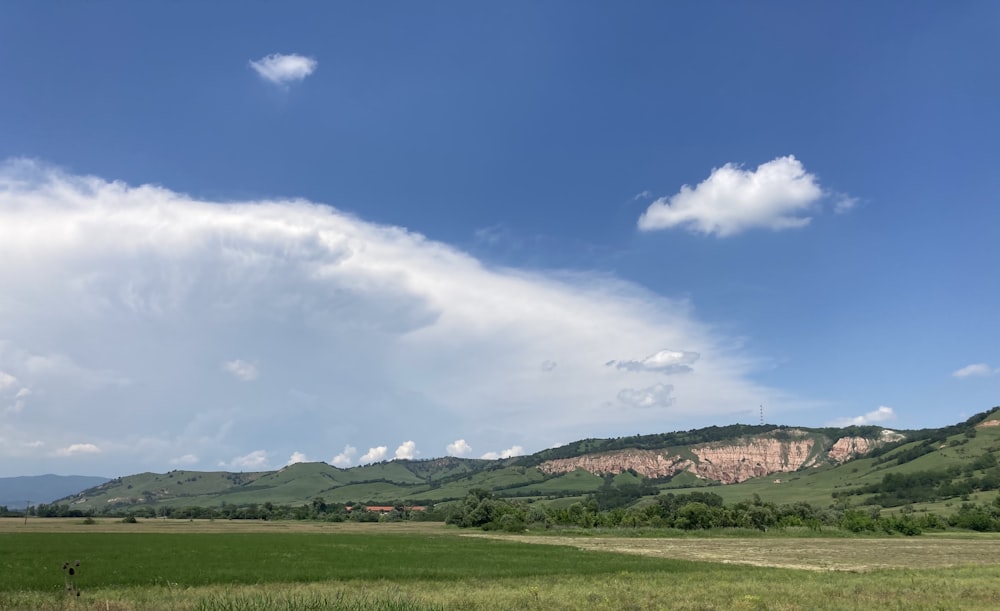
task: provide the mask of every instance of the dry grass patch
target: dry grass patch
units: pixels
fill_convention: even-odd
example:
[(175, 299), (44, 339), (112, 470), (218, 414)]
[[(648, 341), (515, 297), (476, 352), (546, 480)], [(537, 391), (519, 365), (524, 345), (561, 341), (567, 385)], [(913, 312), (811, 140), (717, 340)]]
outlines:
[(683, 560), (743, 564), (766, 567), (842, 571), (864, 571), (905, 568), (918, 569), (1000, 564), (1000, 538), (985, 536), (977, 538), (960, 537), (878, 538), (859, 537), (855, 538), (702, 538), (678, 539), (569, 537), (518, 535), (473, 535), (478, 536), (493, 536), (536, 544), (565, 545), (587, 550), (614, 552)]

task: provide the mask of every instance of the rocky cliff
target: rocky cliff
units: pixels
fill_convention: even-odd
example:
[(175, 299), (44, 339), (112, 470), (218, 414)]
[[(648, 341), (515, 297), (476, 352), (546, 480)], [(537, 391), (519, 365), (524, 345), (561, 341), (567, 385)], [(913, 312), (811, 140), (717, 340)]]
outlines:
[(688, 469), (694, 465), (692, 461), (664, 451), (642, 450), (635, 449), (618, 451), (545, 461), (537, 467), (542, 471), (549, 474), (570, 472), (580, 468), (595, 474), (618, 473), (631, 469), (643, 476), (650, 478), (669, 477), (680, 471)]
[(789, 472), (817, 465), (826, 460), (840, 464), (868, 452), (887, 439), (872, 440), (860, 437), (843, 437), (831, 444), (799, 430), (791, 429), (731, 441), (700, 444), (689, 446), (684, 454), (667, 450), (623, 450), (545, 461), (538, 468), (548, 474), (570, 472), (580, 468), (595, 474), (616, 474), (630, 469), (647, 478), (669, 477), (686, 470), (699, 478), (715, 480), (727, 484), (776, 473)]
[(857, 456), (865, 454), (873, 448), (877, 444), (872, 440), (860, 437), (844, 437), (837, 440), (833, 445), (828, 452), (830, 459), (836, 463), (841, 464)]
[(720, 443), (691, 447), (692, 451), (697, 455), (698, 460), (691, 471), (698, 477), (715, 480), (725, 483), (737, 483), (753, 478), (779, 472), (788, 472), (816, 464), (817, 458), (813, 452), (816, 441), (810, 437), (802, 437), (784, 440), (765, 437), (748, 438), (744, 443)]

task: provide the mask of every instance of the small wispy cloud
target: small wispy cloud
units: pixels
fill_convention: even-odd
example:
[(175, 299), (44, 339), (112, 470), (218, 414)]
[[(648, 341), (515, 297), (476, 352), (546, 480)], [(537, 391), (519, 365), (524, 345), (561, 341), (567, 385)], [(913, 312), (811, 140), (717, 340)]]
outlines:
[(896, 416), (895, 412), (892, 407), (884, 406), (879, 406), (877, 409), (860, 416), (836, 419), (831, 422), (830, 426), (842, 427), (867, 425), (894, 420)]
[(446, 454), (459, 457), (468, 455), (472, 451), (472, 447), (463, 439), (458, 439), (446, 446)]
[(354, 458), (357, 456), (357, 448), (350, 445), (346, 445), (343, 451), (331, 459), (331, 464), (339, 468), (346, 468), (352, 466)]
[(251, 60), (249, 64), (253, 70), (266, 81), (284, 87), (293, 82), (301, 81), (313, 73), (318, 68), (318, 62), (313, 58), (296, 54), (285, 54), (275, 53), (256, 60)]
[(856, 207), (858, 203), (858, 198), (843, 194), (837, 194), (834, 203), (834, 212), (837, 214), (844, 214), (850, 211)]
[(233, 458), (230, 462), (220, 462), (220, 466), (232, 469), (246, 469), (263, 470), (268, 468), (268, 463), (269, 455), (267, 451), (263, 450), (255, 450), (245, 455)]
[(10, 374), (0, 371), (0, 397), (4, 397), (12, 401), (7, 404), (4, 411), (15, 414), (22, 412), (26, 404), (27, 398), (33, 393), (28, 387), (22, 386), (17, 378)]
[(510, 238), (510, 231), (504, 224), (500, 223), (486, 227), (474, 230), (474, 237), (477, 242), (490, 245), (495, 245)]
[(688, 351), (662, 350), (638, 360), (613, 360), (606, 363), (607, 366), (613, 366), (621, 370), (636, 372), (652, 372), (668, 374), (689, 372), (693, 369), (689, 366), (700, 358), (700, 353)]
[(957, 370), (952, 373), (952, 376), (957, 378), (978, 377), (987, 377), (996, 374), (999, 370), (994, 370), (991, 366), (985, 363), (977, 363), (968, 365)]
[(12, 375), (2, 371), (0, 371), (0, 390), (16, 385), (18, 381), (16, 377)]
[(101, 449), (97, 445), (90, 443), (77, 443), (56, 450), (54, 455), (61, 457), (69, 457), (84, 454), (96, 454), (101, 453)]
[(186, 466), (195, 465), (198, 461), (197, 455), (189, 453), (178, 457), (173, 458), (169, 461), (171, 465)]
[(673, 401), (673, 386), (666, 384), (657, 384), (643, 389), (633, 389), (629, 388), (623, 389), (618, 393), (617, 398), (623, 403), (631, 407), (644, 409), (668, 407)]
[(253, 381), (259, 377), (259, 369), (257, 365), (240, 359), (225, 362), (222, 366), (223, 370), (229, 373), (238, 379), (245, 381)]

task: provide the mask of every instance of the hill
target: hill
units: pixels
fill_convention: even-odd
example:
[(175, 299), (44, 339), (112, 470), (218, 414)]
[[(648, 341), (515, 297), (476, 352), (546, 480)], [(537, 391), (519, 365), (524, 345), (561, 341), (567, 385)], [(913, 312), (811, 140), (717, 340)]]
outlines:
[(0, 478), (0, 506), (5, 506), (11, 509), (21, 509), (30, 504), (49, 503), (75, 493), (108, 482), (108, 478), (88, 476), (63, 476), (48, 474), (39, 476), (29, 476), (7, 477)]
[(297, 463), (273, 472), (244, 473), (177, 471), (162, 474), (145, 473), (114, 479), (57, 501), (85, 511), (120, 512), (138, 508), (273, 505), (305, 505), (310, 503), (430, 505), (464, 498), (470, 489), (486, 489), (498, 496), (545, 503), (570, 502), (599, 494), (619, 505), (639, 501), (644, 496), (702, 490), (707, 486), (728, 501), (742, 500), (754, 495), (779, 503), (807, 502), (818, 506), (878, 504), (886, 508), (917, 504), (934, 505), (975, 494), (991, 495), (1000, 485), (1000, 410), (994, 409), (947, 428), (897, 432), (873, 426), (838, 428), (733, 425), (662, 434), (583, 440), (528, 456), (496, 460), (447, 457), (428, 460), (397, 460), (344, 469), (321, 463)]

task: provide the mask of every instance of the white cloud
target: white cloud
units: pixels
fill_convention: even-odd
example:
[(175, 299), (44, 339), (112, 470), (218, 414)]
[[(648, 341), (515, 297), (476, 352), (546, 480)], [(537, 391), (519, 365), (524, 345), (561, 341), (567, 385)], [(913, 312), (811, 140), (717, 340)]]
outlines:
[(419, 452), (416, 451), (416, 445), (414, 441), (405, 441), (395, 450), (395, 459), (406, 459), (410, 460), (414, 459)]
[(37, 379), (60, 380), (88, 390), (97, 390), (109, 386), (124, 386), (130, 384), (129, 380), (110, 370), (91, 369), (80, 365), (71, 358), (63, 354), (29, 354), (24, 362), (24, 369), (25, 375)]
[(54, 455), (61, 457), (69, 457), (84, 454), (97, 454), (101, 452), (101, 450), (97, 445), (90, 443), (77, 443), (56, 450)]
[(668, 374), (689, 372), (693, 370), (690, 365), (697, 361), (700, 356), (697, 352), (666, 350), (661, 350), (640, 360), (616, 361), (611, 361), (605, 364), (623, 370), (637, 372), (644, 371)]
[(463, 439), (458, 439), (446, 446), (446, 452), (448, 455), (461, 457), (467, 455), (472, 452), (472, 447)]
[(220, 462), (220, 466), (230, 469), (241, 470), (256, 470), (260, 471), (269, 469), (269, 453), (264, 450), (255, 450), (245, 455), (236, 457), (228, 462)]
[(858, 203), (858, 198), (838, 193), (835, 197), (834, 206), (834, 212), (837, 214), (844, 214), (850, 211), (856, 207)]
[(178, 457), (173, 458), (169, 461), (171, 465), (184, 466), (190, 466), (198, 463), (198, 459), (197, 455), (188, 453)]
[(384, 460), (388, 452), (387, 446), (380, 446), (369, 448), (368, 452), (359, 459), (359, 464), (368, 464), (378, 462)]
[(498, 224), (487, 227), (474, 230), (474, 239), (478, 242), (490, 245), (496, 245), (500, 243), (511, 239), (511, 233), (505, 225), (501, 224)]
[(673, 402), (673, 386), (660, 383), (647, 388), (639, 389), (633, 389), (629, 388), (623, 389), (618, 393), (617, 398), (623, 403), (631, 407), (647, 409), (650, 408), (662, 408), (669, 407)]
[(339, 468), (346, 468), (351, 466), (355, 457), (357, 456), (357, 449), (350, 445), (346, 445), (343, 451), (331, 459), (331, 464)]
[(292, 453), (285, 466), (299, 463), (310, 462), (310, 461), (306, 454), (297, 451)]
[[(40, 440), (55, 449), (88, 437), (103, 448), (93, 467), (110, 476), (127, 465), (166, 470), (174, 457), (194, 453), (202, 464), (226, 463), (252, 448), (376, 446), (389, 437), (442, 448), (461, 435), (473, 446), (545, 448), (558, 440), (689, 427), (765, 401), (772, 415), (810, 403), (754, 382), (759, 362), (734, 341), (697, 319), (691, 303), (667, 298), (604, 273), (531, 271), (487, 266), (462, 251), (401, 228), (371, 224), (329, 206), (297, 201), (206, 202), (156, 186), (131, 186), (94, 177), (68, 175), (35, 162), (0, 164), (0, 369), (31, 390), (25, 410), (1, 426), (0, 471), (24, 469), (10, 460), (24, 441)], [(616, 398), (622, 388), (647, 389), (664, 379), (653, 360), (633, 369), (604, 366), (611, 359), (650, 355), (664, 345), (700, 355), (692, 371), (670, 378), (675, 398), (668, 410), (630, 410)], [(250, 384), (233, 384), (222, 364), (249, 361), (248, 356), (268, 355), (267, 371)], [(0, 391), (0, 406), (11, 403), (16, 385)], [(33, 470), (62, 467), (39, 460), (30, 464)], [(687, 356), (662, 365), (691, 365)], [(546, 360), (559, 366), (546, 372)]]
[(860, 416), (836, 419), (830, 423), (830, 426), (842, 427), (867, 425), (894, 420), (897, 417), (892, 407), (884, 406), (880, 406), (875, 410)]
[(243, 381), (252, 381), (257, 379), (259, 375), (259, 370), (258, 366), (252, 363), (238, 359), (230, 361), (224, 362), (222, 366), (223, 370), (231, 374), (235, 377)]
[(639, 230), (648, 231), (684, 226), (692, 232), (727, 237), (755, 228), (778, 230), (803, 227), (812, 220), (808, 214), (824, 194), (815, 176), (807, 172), (794, 156), (788, 155), (760, 165), (755, 171), (744, 170), (740, 166), (729, 163), (713, 170), (710, 176), (694, 188), (684, 184), (678, 193), (668, 198), (660, 198), (652, 203), (638, 221)]
[(295, 54), (270, 54), (258, 60), (251, 60), (249, 64), (262, 78), (276, 85), (286, 86), (290, 83), (303, 80), (314, 72), (318, 66), (318, 62), (313, 58)]
[(953, 372), (952, 376), (957, 378), (976, 377), (985, 377), (994, 375), (996, 372), (992, 367), (985, 363), (978, 363), (968, 365)]
[(0, 371), (0, 390), (3, 390), (9, 387), (16, 385), (18, 381), (16, 377), (7, 373)]
[(523, 447), (516, 445), (499, 452), (487, 452), (481, 456), (482, 459), (493, 460), (510, 458), (524, 455), (525, 451)]
[(26, 405), (28, 396), (31, 395), (31, 391), (28, 387), (21, 386), (17, 378), (0, 370), (0, 398), (10, 401), (3, 410), (9, 413), (17, 414), (21, 413)]

